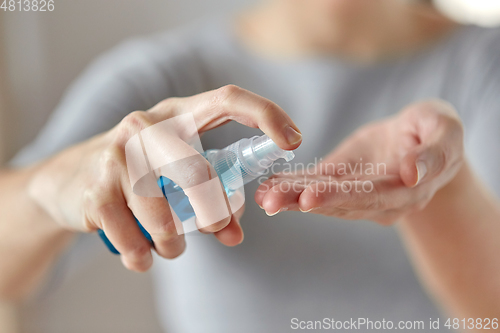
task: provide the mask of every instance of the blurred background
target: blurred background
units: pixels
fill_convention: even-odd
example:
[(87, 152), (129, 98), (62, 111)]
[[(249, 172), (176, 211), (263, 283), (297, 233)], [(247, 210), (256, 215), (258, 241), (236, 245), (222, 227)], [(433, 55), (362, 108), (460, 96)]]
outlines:
[[(56, 0), (54, 12), (37, 13), (0, 11), (0, 162), (5, 162), (23, 146), (32, 140), (55, 107), (68, 86), (94, 57), (125, 39), (175, 27), (210, 15), (232, 12), (253, 4), (259, 0), (108, 0), (62, 1)], [(125, 270), (118, 259), (110, 255), (101, 246), (95, 260), (82, 267), (69, 279), (65, 280), (52, 292), (39, 295), (21, 307), (0, 303), (0, 332), (52, 333), (105, 332), (160, 332), (154, 308), (153, 292), (149, 275), (132, 273)], [(435, 0), (443, 11), (463, 22), (487, 25), (494, 25), (500, 23), (500, 0)]]

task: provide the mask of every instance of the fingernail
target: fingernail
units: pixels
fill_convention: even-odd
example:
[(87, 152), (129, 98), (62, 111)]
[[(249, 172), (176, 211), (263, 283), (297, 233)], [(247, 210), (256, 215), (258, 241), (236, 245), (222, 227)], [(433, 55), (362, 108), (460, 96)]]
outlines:
[(286, 137), (289, 144), (293, 145), (298, 143), (302, 140), (302, 136), (300, 133), (290, 126), (287, 126), (285, 132)]
[(274, 213), (268, 213), (266, 210), (266, 214), (269, 216), (273, 216), (281, 212), (283, 209), (280, 209)]
[(418, 161), (417, 163), (416, 161), (416, 166), (418, 177), (417, 181), (415, 185), (416, 186), (421, 183), (422, 180), (425, 176), (427, 172), (427, 168), (424, 162), (422, 161)]
[(260, 205), (257, 205), (262, 209), (264, 209), (264, 207)]
[(299, 206), (299, 210), (304, 213), (307, 213), (313, 210), (315, 208), (311, 208), (308, 210), (302, 210)]

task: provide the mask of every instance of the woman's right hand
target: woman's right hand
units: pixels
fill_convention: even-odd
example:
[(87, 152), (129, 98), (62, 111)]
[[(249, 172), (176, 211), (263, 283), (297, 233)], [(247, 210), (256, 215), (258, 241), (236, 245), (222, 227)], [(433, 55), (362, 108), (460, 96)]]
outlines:
[[(300, 132), (288, 115), (279, 106), (266, 99), (236, 86), (230, 85), (216, 90), (185, 98), (172, 98), (164, 100), (148, 111), (137, 111), (130, 114), (111, 130), (70, 148), (39, 165), (29, 185), (30, 196), (62, 227), (76, 231), (91, 232), (102, 229), (121, 255), (122, 262), (129, 270), (146, 271), (152, 264), (151, 246), (140, 230), (135, 220), (134, 215), (152, 236), (155, 251), (164, 258), (174, 258), (181, 254), (185, 247), (184, 235), (176, 231), (176, 225), (167, 201), (162, 197), (146, 197), (135, 194), (129, 178), (130, 154), (125, 154), (127, 142), (138, 133), (155, 124), (174, 117), (191, 113), (197, 130), (199, 134), (222, 125), (233, 120), (250, 127), (259, 128), (283, 149), (289, 150), (296, 149), (301, 143)], [(210, 203), (212, 197), (227, 198), (211, 165), (196, 150), (186, 143), (182, 129), (173, 127), (171, 131), (156, 132), (148, 136), (149, 144), (165, 160), (176, 161), (161, 170), (184, 189), (195, 187), (200, 190), (186, 192), (197, 215), (197, 223), (201, 232), (214, 233), (220, 242), (228, 246), (238, 245), (244, 237), (239, 222), (242, 209), (214, 222), (213, 218), (219, 216)], [(204, 183), (214, 184), (208, 187)]]

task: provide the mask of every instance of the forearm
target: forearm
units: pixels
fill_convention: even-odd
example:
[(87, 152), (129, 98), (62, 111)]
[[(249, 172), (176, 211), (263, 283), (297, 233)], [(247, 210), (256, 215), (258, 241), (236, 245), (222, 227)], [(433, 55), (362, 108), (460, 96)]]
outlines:
[(27, 190), (29, 182), (37, 168), (18, 170), (0, 170), (0, 211), (2, 215), (0, 222), (0, 270), (0, 299), (18, 299), (25, 296), (36, 287), (45, 273), (71, 238), (71, 232), (65, 230), (53, 221), (46, 212), (39, 207), (30, 197)]
[(424, 210), (406, 217), (399, 226), (410, 254), (424, 283), (451, 314), (465, 318), (500, 318), (500, 215), (499, 200), (485, 188), (479, 179), (475, 177), (468, 165), (464, 164), (458, 174), (451, 182), (438, 192)]

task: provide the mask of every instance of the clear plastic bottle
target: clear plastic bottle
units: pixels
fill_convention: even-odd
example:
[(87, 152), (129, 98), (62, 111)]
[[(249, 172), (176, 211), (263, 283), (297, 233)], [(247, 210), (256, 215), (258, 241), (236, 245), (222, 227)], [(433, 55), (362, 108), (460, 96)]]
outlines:
[[(288, 162), (294, 158), (294, 153), (291, 151), (285, 151), (279, 147), (266, 135), (249, 138), (244, 138), (222, 149), (209, 150), (204, 152), (204, 156), (214, 168), (219, 177), (228, 197), (231, 197), (237, 189), (264, 174), (269, 167), (278, 159), (283, 158)], [(187, 196), (185, 195), (169, 196), (169, 203), (181, 221), (185, 221), (193, 217), (195, 214)], [(169, 193), (178, 192), (185, 192), (175, 183), (162, 175), (158, 180), (158, 184), (166, 198)], [(98, 234), (111, 252), (120, 254), (106, 236), (102, 230), (98, 230)], [(148, 232), (144, 229), (138, 220), (136, 220), (144, 236), (151, 242), (151, 237)]]

